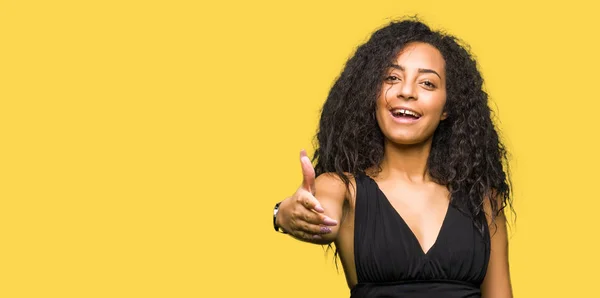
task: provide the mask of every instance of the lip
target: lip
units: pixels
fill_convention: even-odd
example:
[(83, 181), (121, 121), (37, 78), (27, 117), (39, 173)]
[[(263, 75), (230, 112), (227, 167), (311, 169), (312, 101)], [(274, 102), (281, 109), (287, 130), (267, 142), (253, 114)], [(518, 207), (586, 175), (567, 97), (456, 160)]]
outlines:
[[(393, 107), (389, 110), (389, 114), (393, 121), (397, 123), (406, 124), (412, 124), (417, 122), (423, 117), (422, 113), (420, 113), (410, 108), (402, 106), (397, 106), (399, 107)], [(397, 118), (392, 114), (392, 111), (398, 109), (402, 109), (411, 111), (422, 116), (416, 119), (415, 119), (407, 117)]]
[(402, 109), (407, 110), (422, 116), (423, 114), (413, 109), (403, 106), (398, 106), (390, 108), (390, 112), (397, 109)]
[(393, 121), (397, 123), (404, 124), (412, 124), (418, 122), (421, 118), (422, 117), (415, 119), (407, 117), (398, 118), (394, 117), (391, 111), (389, 111), (389, 114)]

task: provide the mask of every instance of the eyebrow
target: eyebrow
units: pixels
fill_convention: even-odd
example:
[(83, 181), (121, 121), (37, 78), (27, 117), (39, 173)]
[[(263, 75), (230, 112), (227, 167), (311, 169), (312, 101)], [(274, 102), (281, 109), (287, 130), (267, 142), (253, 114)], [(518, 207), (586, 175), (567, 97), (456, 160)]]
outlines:
[[(419, 68), (418, 71), (420, 73), (432, 73), (436, 75), (441, 79), (441, 76), (435, 71), (431, 69), (427, 69)], [(390, 67), (397, 69), (401, 71), (405, 71), (405, 68), (402, 66), (395, 64), (391, 64)]]

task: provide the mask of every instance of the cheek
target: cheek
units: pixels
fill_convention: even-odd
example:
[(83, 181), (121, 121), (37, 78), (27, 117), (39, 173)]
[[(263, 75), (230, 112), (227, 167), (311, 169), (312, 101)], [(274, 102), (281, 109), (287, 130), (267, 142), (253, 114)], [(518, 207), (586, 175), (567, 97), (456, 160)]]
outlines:
[(379, 98), (376, 103), (376, 115), (378, 122), (382, 120), (382, 119), (379, 118), (382, 117), (385, 113), (389, 112), (389, 110), (387, 106), (387, 103), (381, 98)]
[(394, 124), (390, 117), (389, 116), (389, 110), (386, 108), (378, 108), (375, 113), (377, 124), (379, 128), (383, 134), (389, 137), (388, 133), (394, 130)]
[(444, 94), (440, 94), (435, 96), (433, 96), (427, 100), (427, 109), (429, 110), (430, 114), (440, 115), (443, 113), (446, 102), (446, 97), (445, 92)]
[(385, 114), (383, 113), (387, 112), (378, 107), (375, 114), (378, 126), (382, 129), (383, 121)]

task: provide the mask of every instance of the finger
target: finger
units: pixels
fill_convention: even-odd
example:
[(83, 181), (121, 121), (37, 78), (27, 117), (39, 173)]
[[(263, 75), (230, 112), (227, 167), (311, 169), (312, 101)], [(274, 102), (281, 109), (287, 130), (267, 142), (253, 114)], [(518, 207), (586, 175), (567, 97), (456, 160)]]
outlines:
[(325, 212), (319, 201), (311, 194), (306, 194), (301, 201), (302, 205), (307, 209), (312, 210), (314, 210), (320, 213), (321, 213)]
[(315, 225), (335, 226), (339, 223), (337, 221), (323, 214), (320, 214), (315, 212), (311, 210), (304, 210), (302, 211), (297, 213), (296, 216), (296, 221), (300, 223), (304, 222)]
[(321, 219), (321, 224), (328, 226), (334, 226), (338, 225), (338, 222), (335, 220), (329, 217), (325, 216), (324, 215)]
[(302, 169), (303, 178), (302, 187), (309, 191), (314, 195), (315, 191), (315, 171), (311, 161), (308, 157), (306, 152), (303, 148), (300, 153), (300, 157)]
[(322, 224), (323, 220), (319, 213), (309, 210), (305, 209), (298, 212), (297, 217), (298, 221), (302, 222), (306, 222), (308, 223), (317, 225)]
[(294, 236), (300, 239), (302, 239), (308, 241), (314, 240), (318, 240), (322, 239), (322, 236), (317, 234), (312, 234), (300, 231), (299, 231), (295, 233)]
[(327, 226), (323, 226), (311, 224), (302, 224), (301, 229), (306, 233), (316, 235), (323, 234), (327, 234), (332, 232), (331, 228)]

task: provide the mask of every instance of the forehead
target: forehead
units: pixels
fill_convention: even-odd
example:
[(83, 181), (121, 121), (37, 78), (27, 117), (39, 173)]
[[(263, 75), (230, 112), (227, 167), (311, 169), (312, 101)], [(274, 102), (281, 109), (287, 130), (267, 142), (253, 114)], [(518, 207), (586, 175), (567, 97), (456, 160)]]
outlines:
[(423, 68), (435, 70), (442, 74), (445, 66), (445, 61), (438, 49), (428, 43), (418, 42), (414, 42), (406, 45), (396, 56), (395, 63), (406, 68)]

